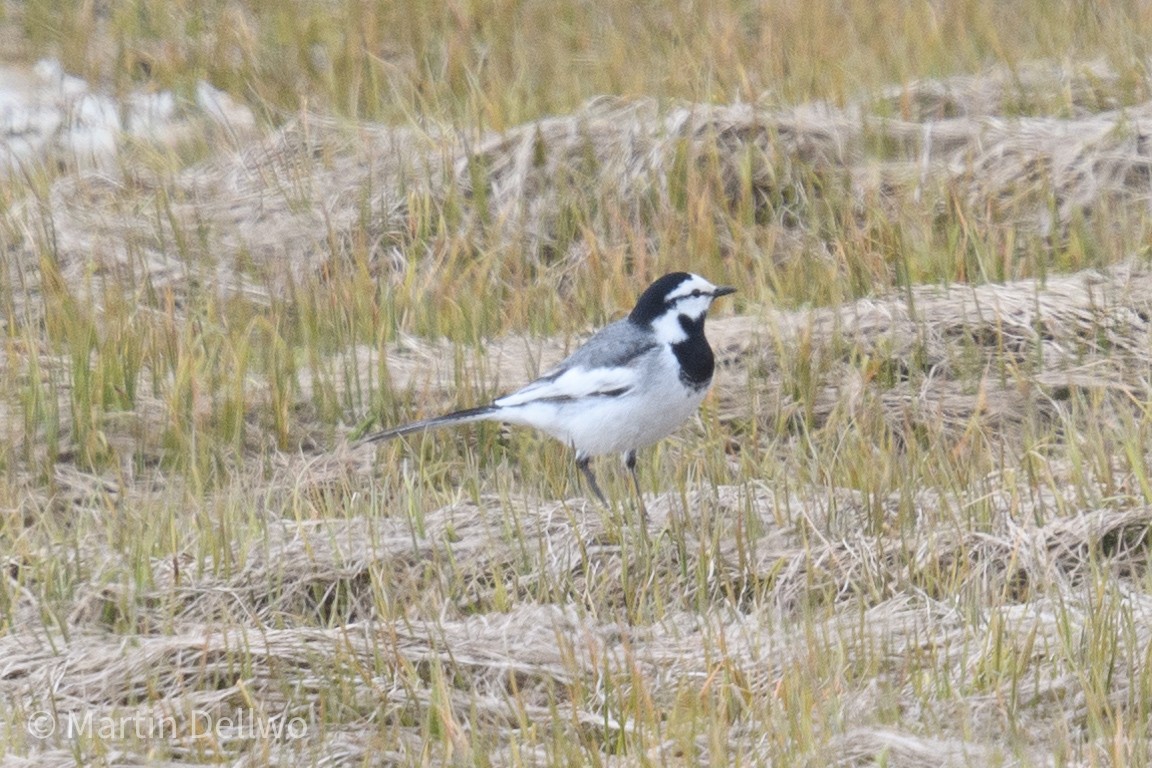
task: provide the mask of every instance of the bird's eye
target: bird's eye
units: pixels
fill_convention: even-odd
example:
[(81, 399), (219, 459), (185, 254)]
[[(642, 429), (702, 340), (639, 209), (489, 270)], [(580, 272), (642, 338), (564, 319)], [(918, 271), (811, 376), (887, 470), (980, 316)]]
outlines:
[(699, 297), (702, 295), (702, 291), (698, 289), (696, 289), (692, 291), (691, 296), (694, 297)]

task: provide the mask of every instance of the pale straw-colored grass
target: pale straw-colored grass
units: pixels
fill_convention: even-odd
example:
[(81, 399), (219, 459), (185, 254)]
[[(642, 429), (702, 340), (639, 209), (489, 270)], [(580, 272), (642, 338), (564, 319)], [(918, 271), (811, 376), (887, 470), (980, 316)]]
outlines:
[[(1142, 253), (1077, 252), (1077, 239), (1123, 230), (1114, 242), (1139, 243), (1148, 202), (1146, 105), (1115, 108), (1103, 64), (909, 84), (848, 106), (764, 107), (599, 99), (570, 114), (479, 137), (330, 122), (311, 116), (185, 170), (69, 174), (16, 200), (5, 218), (4, 381), (0, 529), (0, 753), (4, 764), (483, 764), (1068, 765), (1139, 764), (1148, 759), (1150, 668), (1148, 417), (1152, 278)], [(353, 446), (354, 424), (464, 405), (520, 383), (563, 355), (591, 325), (621, 312), (647, 276), (686, 255), (704, 230), (713, 246), (698, 262), (741, 278), (742, 314), (708, 321), (721, 366), (702, 418), (644, 458), (650, 533), (643, 537), (627, 496), (605, 511), (580, 496), (563, 449), (492, 428), (369, 450)], [(43, 712), (60, 724), (125, 722), (173, 729), (173, 733), (33, 734), (27, 726)], [(1068, 114), (1011, 115), (1005, 101), (1064, 83)], [(886, 243), (885, 223), (908, 234), (891, 261), (844, 257), (853, 242)], [(212, 727), (244, 716), (303, 727), (296, 739)], [(810, 263), (824, 264), (835, 291), (771, 295), (770, 287), (800, 287)], [(941, 267), (919, 262), (947, 238), (976, 256)], [(877, 284), (856, 294), (847, 275), (857, 267)], [(535, 312), (582, 319), (530, 323)], [(1058, 273), (1061, 258), (1087, 268)], [(910, 285), (926, 275), (952, 283)]]

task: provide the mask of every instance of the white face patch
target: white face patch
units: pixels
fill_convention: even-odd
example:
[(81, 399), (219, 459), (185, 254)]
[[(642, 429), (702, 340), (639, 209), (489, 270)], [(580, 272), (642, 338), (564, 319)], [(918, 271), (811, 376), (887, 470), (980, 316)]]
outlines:
[(652, 324), (652, 329), (658, 343), (665, 344), (675, 344), (685, 340), (688, 336), (680, 322), (680, 312), (673, 308), (656, 319)]
[(712, 283), (697, 275), (692, 275), (666, 296), (667, 310), (653, 322), (652, 327), (659, 343), (675, 344), (686, 339), (688, 335), (679, 321), (682, 316), (694, 321), (704, 315), (710, 307), (716, 287)]
[(698, 275), (692, 274), (675, 289), (668, 294), (666, 299), (669, 303), (691, 297), (695, 294), (696, 297), (707, 296), (709, 301), (712, 293), (716, 290), (716, 286)]
[(707, 312), (719, 292), (721, 296), (731, 293), (732, 289), (721, 289), (698, 275), (690, 274), (663, 296), (663, 312), (651, 321), (650, 326), (659, 343), (674, 344), (686, 340), (689, 335), (681, 321), (685, 320), (698, 324)]

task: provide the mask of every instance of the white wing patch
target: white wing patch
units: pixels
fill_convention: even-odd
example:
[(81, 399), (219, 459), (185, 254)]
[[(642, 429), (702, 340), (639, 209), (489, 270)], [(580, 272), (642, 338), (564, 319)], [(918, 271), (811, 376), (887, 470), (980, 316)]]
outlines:
[(636, 370), (628, 367), (598, 368), (589, 369), (577, 367), (565, 371), (555, 378), (544, 378), (533, 382), (519, 390), (494, 401), (495, 405), (499, 407), (517, 406), (535, 402), (550, 400), (568, 400), (601, 395), (620, 395), (630, 389), (636, 382)]

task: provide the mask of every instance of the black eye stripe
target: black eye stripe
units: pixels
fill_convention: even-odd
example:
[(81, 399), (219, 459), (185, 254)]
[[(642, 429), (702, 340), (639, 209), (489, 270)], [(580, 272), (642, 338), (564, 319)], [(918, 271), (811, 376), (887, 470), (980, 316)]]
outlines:
[(671, 305), (688, 298), (697, 298), (706, 295), (704, 291), (700, 289), (694, 289), (691, 293), (682, 295), (666, 300), (666, 305)]

